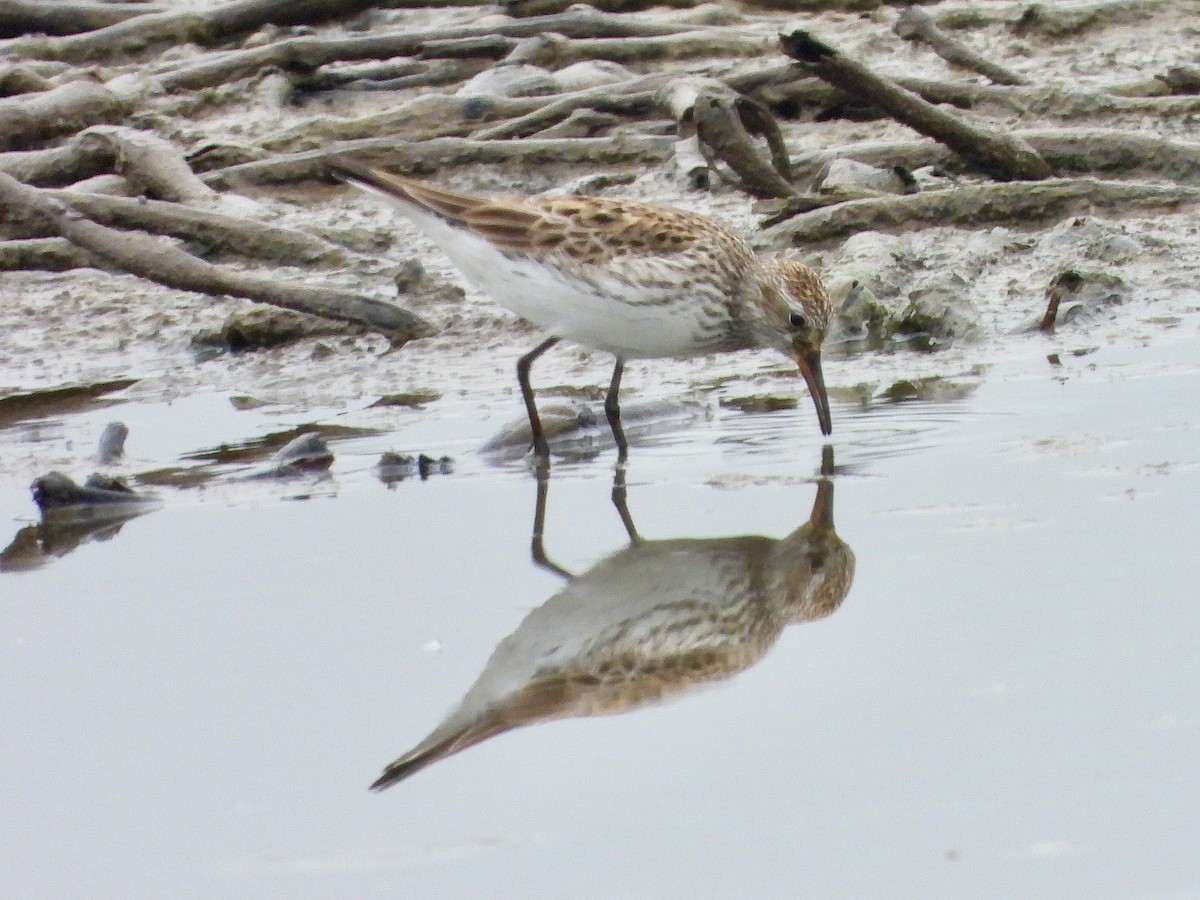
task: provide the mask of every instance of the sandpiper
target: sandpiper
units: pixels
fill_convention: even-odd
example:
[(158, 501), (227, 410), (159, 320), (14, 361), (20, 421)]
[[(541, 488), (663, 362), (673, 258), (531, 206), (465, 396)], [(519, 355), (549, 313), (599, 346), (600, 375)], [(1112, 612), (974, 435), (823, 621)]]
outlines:
[(530, 423), (534, 453), (544, 459), (550, 454), (529, 381), (530, 366), (541, 354), (563, 339), (613, 354), (616, 360), (604, 408), (623, 462), (628, 448), (620, 423), (618, 392), (626, 359), (694, 356), (763, 347), (778, 350), (796, 361), (810, 391), (823, 435), (833, 430), (821, 366), (821, 348), (833, 307), (816, 271), (796, 260), (760, 257), (736, 231), (708, 216), (668, 207), (623, 200), (568, 196), (491, 199), (450, 191), (338, 157), (330, 167), (339, 176), (396, 204), (476, 286), (507, 308), (551, 335), (517, 362), (517, 373)]

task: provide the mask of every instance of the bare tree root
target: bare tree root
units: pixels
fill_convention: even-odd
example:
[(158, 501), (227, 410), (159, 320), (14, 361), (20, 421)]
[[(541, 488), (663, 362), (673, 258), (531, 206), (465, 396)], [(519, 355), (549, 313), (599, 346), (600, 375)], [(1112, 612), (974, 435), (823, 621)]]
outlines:
[[(750, 98), (739, 96), (720, 81), (713, 79), (675, 79), (661, 92), (660, 101), (676, 119), (679, 138), (676, 148), (678, 166), (691, 181), (697, 179), (698, 167), (692, 154), (698, 152), (706, 167), (723, 179), (756, 197), (765, 198), (792, 197), (796, 193), (790, 182), (790, 166), (785, 145), (777, 124), (767, 109)], [(764, 158), (751, 136), (765, 137), (769, 150), (769, 160)], [(723, 162), (733, 174), (727, 175), (717, 161)]]
[(201, 178), (211, 186), (227, 187), (242, 184), (263, 184), (301, 181), (326, 176), (328, 158), (333, 155), (351, 155), (373, 165), (387, 167), (411, 174), (430, 173), (447, 166), (475, 163), (508, 163), (537, 164), (546, 162), (607, 165), (631, 162), (661, 162), (670, 157), (673, 138), (657, 136), (618, 135), (611, 137), (576, 139), (485, 141), (450, 137), (418, 142), (407, 142), (386, 138), (346, 142), (320, 150), (286, 155), (236, 165), (206, 173)]
[(171, 244), (139, 233), (113, 230), (90, 220), (44, 191), (21, 184), (7, 175), (0, 174), (0, 204), (27, 209), (31, 215), (42, 217), (47, 227), (86, 251), (124, 271), (176, 289), (214, 295), (238, 296), (297, 311), (358, 325), (385, 335), (395, 346), (435, 333), (431, 325), (412, 313), (391, 304), (345, 292), (248, 275), (232, 269), (207, 263)]
[(102, 158), (112, 161), (113, 171), (123, 176), (139, 191), (161, 199), (187, 203), (206, 202), (218, 198), (216, 192), (200, 181), (178, 151), (167, 141), (150, 132), (115, 126), (95, 126), (79, 134), (76, 140), (81, 141), (81, 152), (97, 154)]
[(1005, 5), (991, 3), (944, 11), (935, 16), (940, 27), (955, 29), (976, 28), (999, 24), (1008, 26), (1017, 34), (1034, 34), (1054, 38), (1075, 34), (1087, 29), (1142, 21), (1171, 4), (1174, 0), (1099, 0), (1099, 2), (1069, 6), (1038, 3), (1025, 3)]
[(0, 241), (0, 271), (38, 270), (59, 272), (80, 268), (112, 268), (87, 251), (60, 237)]
[[(589, 5), (608, 13), (624, 13), (641, 11), (657, 7), (667, 7), (679, 9), (689, 9), (699, 5), (706, 0), (593, 0)], [(563, 12), (571, 7), (576, 0), (502, 0), (502, 4), (507, 14), (516, 17), (538, 16)]]
[(1052, 221), (1098, 209), (1171, 209), (1200, 202), (1200, 188), (1082, 178), (977, 185), (905, 195), (852, 201), (804, 213), (766, 229), (761, 236), (765, 245), (780, 247), (788, 245), (810, 246), (863, 231), (900, 232), (923, 226), (979, 226), (1001, 222), (1010, 224)]
[(95, 222), (124, 229), (135, 229), (179, 238), (205, 247), (205, 254), (227, 252), (250, 258), (276, 261), (294, 265), (315, 263), (344, 264), (348, 258), (345, 251), (318, 237), (240, 217), (212, 212), (170, 202), (78, 192), (70, 189), (50, 192), (50, 196), (62, 201)]
[(266, 25), (290, 25), (307, 24), (349, 16), (375, 6), (377, 0), (235, 0), (230, 2), (196, 10), (151, 12), (80, 34), (54, 38), (17, 38), (10, 43), (9, 49), (22, 56), (78, 62), (115, 57), (162, 44), (194, 43), (211, 46), (254, 31)]
[(155, 79), (164, 91), (196, 90), (244, 78), (271, 66), (290, 71), (310, 72), (333, 62), (419, 56), (426, 43), (497, 35), (513, 38), (525, 38), (551, 32), (574, 38), (624, 38), (661, 36), (696, 30), (696, 25), (685, 22), (676, 25), (628, 19), (580, 6), (563, 13), (497, 23), (403, 31), (341, 38), (293, 37), (259, 47), (222, 53), (201, 62), (158, 74)]
[(878, 76), (863, 65), (800, 30), (781, 37), (781, 46), (786, 54), (811, 67), (814, 73), (831, 84), (860, 96), (905, 124), (940, 141), (994, 177), (1005, 179), (1038, 179), (1048, 177), (1052, 171), (1032, 148), (1004, 133), (976, 127), (925, 101), (891, 81)]
[[(1100, 117), (1117, 113), (1141, 114), (1162, 117), (1176, 117), (1200, 112), (1200, 96), (1156, 96), (1144, 89), (1141, 96), (1130, 96), (1125, 86), (1115, 85), (1107, 90), (1087, 90), (1044, 85), (1008, 86), (976, 84), (908, 76), (895, 78), (896, 84), (933, 104), (944, 104), (968, 110), (1000, 107), (1027, 116), (1037, 116), (1065, 121)], [(873, 110), (852, 94), (812, 77), (798, 66), (790, 65), (733, 74), (723, 79), (732, 87), (773, 108), (789, 108), (791, 116), (811, 118), (816, 116), (829, 117), (830, 111), (854, 105), (857, 119), (869, 118)], [(1167, 86), (1161, 93), (1170, 93), (1172, 70), (1154, 80)], [(872, 113), (880, 118), (888, 116), (884, 110), (878, 109)], [(1186, 86), (1185, 76), (1180, 76), (1179, 85)], [(1182, 95), (1188, 91), (1173, 91)]]
[(1025, 114), (1068, 119), (1076, 119), (1123, 112), (1167, 116), (1183, 115), (1200, 111), (1200, 97), (1140, 97), (1122, 96), (1112, 91), (1093, 91), (1045, 86), (1015, 86), (975, 85), (927, 79), (908, 78), (897, 80), (900, 84), (932, 103), (944, 103), (968, 110), (993, 104), (1002, 105)]
[(509, 61), (519, 60), (528, 64), (557, 69), (579, 62), (596, 60), (640, 64), (654, 61), (679, 60), (700, 57), (722, 57), (731, 58), (760, 56), (771, 50), (770, 42), (731, 28), (708, 28), (660, 36), (572, 39), (561, 34), (547, 33), (515, 42)]
[[(1200, 184), (1200, 143), (1179, 142), (1140, 132), (1105, 129), (1041, 129), (1016, 131), (1015, 135), (1030, 144), (1059, 173), (1086, 174), (1119, 174), (1145, 178), (1168, 178), (1184, 184)], [(903, 142), (867, 142), (811, 152), (792, 157), (791, 164), (797, 181), (810, 180), (834, 159), (845, 158), (882, 168), (900, 165), (910, 170), (931, 166), (949, 167), (956, 161), (948, 148), (926, 139)]]
[(904, 6), (940, 2), (940, 0), (753, 0), (749, 5), (759, 8), (792, 12), (825, 12), (862, 13), (888, 6)]
[(27, 64), (5, 62), (0, 64), (0, 97), (6, 97), (49, 90), (54, 86), (50, 80), (44, 77)]
[(137, 3), (87, 2), (83, 0), (0, 0), (0, 39), (29, 34), (68, 35), (99, 29), (139, 16), (162, 11), (163, 7)]
[(52, 89), (0, 100), (0, 151), (29, 148), (46, 139), (76, 132), (90, 125), (117, 121), (125, 117), (131, 109), (130, 103), (99, 82), (80, 79)]
[(1021, 85), (1029, 83), (1026, 79), (1012, 71), (988, 59), (961, 42), (942, 31), (928, 13), (916, 7), (906, 7), (900, 14), (893, 27), (896, 34), (904, 40), (918, 40), (926, 44), (943, 59), (951, 64), (982, 75), (998, 85)]
[[(566, 119), (570, 115), (580, 109), (634, 116), (644, 114), (654, 108), (657, 91), (667, 79), (662, 76), (647, 76), (624, 84), (610, 85), (540, 98), (511, 98), (525, 101), (519, 106), (534, 107), (528, 112), (493, 126), (475, 131), (470, 136), (477, 140), (500, 140), (527, 136)], [(516, 105), (510, 100), (504, 106), (512, 108)]]

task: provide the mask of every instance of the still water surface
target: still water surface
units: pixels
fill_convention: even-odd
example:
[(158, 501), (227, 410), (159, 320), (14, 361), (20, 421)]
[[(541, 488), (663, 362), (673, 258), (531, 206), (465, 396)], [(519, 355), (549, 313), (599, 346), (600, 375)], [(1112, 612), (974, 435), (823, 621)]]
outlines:
[[(330, 477), (212, 492), (166, 490), (164, 507), (40, 566), (0, 575), (0, 716), (4, 894), (26, 897), (965, 897), (1200, 897), (1200, 523), (1200, 381), (1192, 341), (1012, 367), (960, 401), (835, 408), (833, 523), (855, 560), (852, 584), (820, 617), (772, 606), (754, 647), (718, 628), (704, 633), (705, 664), (656, 670), (655, 688), (671, 700), (614, 714), (521, 725), (433, 763), (380, 794), (367, 789), (388, 763), (418, 745), (461, 701), (500, 644), (535, 610), (573, 584), (530, 557), (537, 482), (518, 462), (497, 467), (471, 453), (489, 429), (464, 417), (410, 432), (338, 441)], [(518, 690), (530, 664), (506, 658), (519, 643), (562, 659), (613, 637), (602, 592), (612, 588), (643, 636), (676, 622), (680, 590), (720, 619), (712, 583), (755, 583), (765, 610), (786, 581), (802, 600), (816, 595), (812, 558), (794, 568), (762, 562), (784, 543), (735, 541), (744, 535), (784, 539), (810, 520), (823, 452), (805, 404), (791, 412), (721, 416), (635, 446), (627, 476), (627, 508), (652, 564), (615, 567), (646, 582), (646, 592), (597, 576), (630, 541), (613, 503), (611, 455), (557, 464), (548, 485), (543, 545), (547, 561), (578, 576), (587, 609), (576, 642), (551, 603), (553, 641), (509, 640), (494, 693)], [(194, 448), (223, 423), (225, 398), (210, 396), (156, 410), (105, 408), (94, 424), (122, 417), (161, 465), (170, 461), (165, 433)], [(406, 446), (457, 457), (455, 474), (382, 486), (370, 471), (379, 450)], [(533, 710), (632, 705), (578, 679)], [(13, 532), (35, 520), (24, 482), (0, 482), (0, 509)]]

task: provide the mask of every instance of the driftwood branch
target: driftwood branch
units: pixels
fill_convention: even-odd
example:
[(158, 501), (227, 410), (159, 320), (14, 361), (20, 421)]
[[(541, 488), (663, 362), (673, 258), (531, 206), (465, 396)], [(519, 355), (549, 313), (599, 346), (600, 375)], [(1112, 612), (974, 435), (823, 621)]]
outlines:
[(512, 38), (526, 38), (552, 32), (573, 38), (618, 38), (651, 37), (698, 30), (695, 25), (633, 20), (580, 6), (563, 13), (489, 24), (478, 24), (426, 29), (406, 29), (402, 31), (340, 38), (292, 37), (263, 46), (217, 54), (201, 62), (156, 74), (156, 79), (165, 91), (195, 90), (244, 78), (272, 66), (291, 71), (310, 72), (333, 62), (418, 56), (426, 43), (497, 35)]
[(490, 127), (474, 131), (470, 137), (477, 140), (501, 140), (527, 136), (566, 119), (569, 115), (581, 109), (632, 115), (644, 114), (654, 108), (657, 89), (667, 79), (663, 76), (648, 76), (623, 84), (609, 85), (542, 98), (525, 98), (525, 105), (534, 107), (531, 111)]
[(120, 269), (172, 288), (206, 294), (239, 296), (280, 307), (358, 325), (383, 334), (396, 345), (434, 333), (431, 326), (415, 315), (391, 304), (341, 291), (253, 276), (202, 261), (171, 244), (134, 232), (118, 231), (93, 222), (43, 190), (26, 186), (6, 175), (0, 174), (0, 205), (23, 208), (43, 219), (47, 228), (104, 261)]
[(344, 142), (321, 150), (277, 156), (265, 160), (240, 164), (206, 173), (201, 178), (211, 186), (225, 186), (289, 182), (326, 177), (328, 158), (346, 153), (372, 165), (389, 167), (409, 174), (430, 173), (449, 165), (520, 162), (526, 164), (549, 162), (568, 164), (588, 163), (608, 165), (638, 161), (660, 162), (670, 157), (672, 137), (618, 135), (612, 137), (577, 139), (530, 139), (503, 141), (487, 141), (449, 137), (420, 142), (398, 141), (388, 138)]
[(918, 40), (923, 42), (948, 63), (980, 74), (997, 84), (1008, 85), (1021, 85), (1029, 83), (1026, 79), (1012, 71), (988, 59), (963, 43), (942, 31), (927, 12), (916, 7), (908, 7), (901, 12), (894, 25), (893, 31), (904, 40)]
[(0, 99), (0, 151), (29, 148), (48, 138), (74, 133), (90, 125), (116, 121), (127, 115), (130, 107), (126, 101), (104, 85), (87, 79), (79, 79), (49, 90)]
[[(624, 13), (641, 11), (657, 7), (667, 7), (681, 9), (690, 9), (700, 4), (706, 0), (594, 0), (589, 5), (608, 13)], [(516, 17), (538, 16), (562, 12), (569, 8), (576, 0), (501, 0), (506, 14)]]
[(973, 126), (924, 100), (801, 30), (780, 37), (783, 52), (811, 68), (813, 72), (827, 82), (861, 97), (873, 105), (883, 109), (899, 121), (940, 141), (993, 176), (1002, 179), (1038, 179), (1048, 177), (1052, 170), (1032, 148), (1006, 134)]
[[(1138, 113), (1168, 118), (1200, 112), (1200, 96), (1122, 96), (1114, 90), (1088, 90), (1047, 85), (1008, 86), (959, 82), (911, 76), (895, 78), (896, 84), (933, 104), (945, 104), (964, 109), (1001, 107), (1029, 117), (1035, 115), (1063, 120), (1094, 118), (1116, 113)], [(797, 110), (824, 111), (855, 102), (859, 106), (860, 119), (866, 111), (860, 99), (815, 77), (810, 77), (799, 66), (792, 64), (730, 75), (724, 80), (732, 87), (773, 107), (784, 106)], [(877, 110), (878, 118), (887, 115), (883, 110)]]
[(48, 191), (50, 196), (67, 204), (95, 222), (124, 229), (135, 229), (179, 238), (204, 246), (206, 253), (230, 252), (244, 257), (278, 261), (293, 265), (316, 263), (345, 263), (345, 251), (313, 235), (258, 222), (248, 218), (218, 213), (165, 201), (84, 193), (73, 190)]
[(180, 11), (150, 12), (81, 34), (55, 38), (15, 39), (11, 47), (18, 55), (80, 62), (142, 51), (155, 45), (193, 43), (211, 46), (254, 31), (266, 25), (299, 25), (352, 15), (376, 5), (376, 0), (234, 0), (223, 4)]
[(137, 3), (88, 2), (84, 0), (0, 0), (0, 39), (30, 34), (68, 35), (106, 27), (142, 15), (161, 12), (163, 7)]
[[(692, 115), (700, 148), (711, 168), (720, 173), (716, 160), (724, 162), (737, 177), (728, 180), (753, 196), (761, 198), (792, 197), (796, 192), (790, 183), (790, 164), (778, 125), (767, 109), (751, 99), (737, 96), (722, 85), (720, 90), (703, 90), (693, 104)], [(770, 160), (765, 159), (753, 142), (752, 136), (763, 136), (768, 143)]]
[(54, 86), (51, 82), (28, 65), (17, 63), (5, 62), (0, 64), (0, 97), (8, 97), (21, 94), (45, 91), (50, 89)]
[(113, 171), (125, 177), (136, 190), (161, 199), (189, 203), (212, 201), (217, 198), (216, 192), (199, 180), (178, 151), (167, 141), (150, 132), (116, 126), (95, 126), (80, 133), (76, 140), (80, 142), (80, 152), (111, 161)]
[(0, 270), (7, 271), (32, 270), (53, 271), (65, 271), (78, 268), (105, 268), (106, 265), (89, 252), (60, 237), (0, 241)]
[[(1030, 144), (1057, 172), (1077, 174), (1114, 174), (1146, 178), (1169, 178), (1179, 183), (1200, 185), (1200, 143), (1176, 141), (1141, 132), (1109, 129), (1040, 129), (1016, 131), (1015, 135)], [(813, 151), (792, 157), (791, 162), (797, 180), (812, 179), (834, 159), (845, 158), (882, 168), (899, 165), (911, 170), (931, 166), (946, 166), (956, 159), (947, 148), (929, 139), (901, 142), (874, 141)]]
[(770, 246), (807, 246), (844, 237), (864, 230), (903, 231), (922, 226), (975, 226), (999, 223), (1029, 223), (1059, 220), (1067, 216), (1100, 209), (1116, 209), (1123, 212), (1135, 209), (1171, 209), (1200, 202), (1200, 188), (1082, 178), (980, 185), (922, 192), (917, 194), (852, 201), (807, 212), (765, 230), (760, 237)]
[(1075, 4), (1020, 3), (1003, 5), (999, 3), (974, 4), (963, 8), (946, 10), (937, 14), (936, 21), (941, 27), (954, 29), (977, 28), (995, 25), (1006, 25), (1017, 34), (1035, 34), (1055, 38), (1078, 33), (1089, 28), (1140, 22), (1152, 16), (1158, 11), (1173, 4), (1176, 0), (1098, 0), (1098, 2)]

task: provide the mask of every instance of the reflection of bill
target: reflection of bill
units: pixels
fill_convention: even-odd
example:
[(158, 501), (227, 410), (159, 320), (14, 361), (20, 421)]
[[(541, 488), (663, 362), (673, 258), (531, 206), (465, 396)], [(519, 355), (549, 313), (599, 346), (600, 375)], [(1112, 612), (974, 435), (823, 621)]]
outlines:
[[(700, 684), (729, 677), (760, 661), (788, 624), (821, 618), (836, 610), (849, 590), (854, 574), (854, 554), (834, 533), (832, 482), (822, 477), (809, 521), (783, 539), (749, 536), (714, 539), (639, 540), (623, 507), (621, 485), (614, 493), (632, 538), (630, 546), (600, 561), (528, 615), (515, 631), (501, 642), (462, 701), (424, 741), (388, 766), (372, 787), (381, 790), (435, 762), (511, 729), (561, 718), (616, 713), (665, 698)], [(534, 545), (534, 559), (566, 575), (542, 556), (539, 536), (546, 494), (540, 490)], [(832, 456), (827, 454), (824, 474), (832, 471)]]

